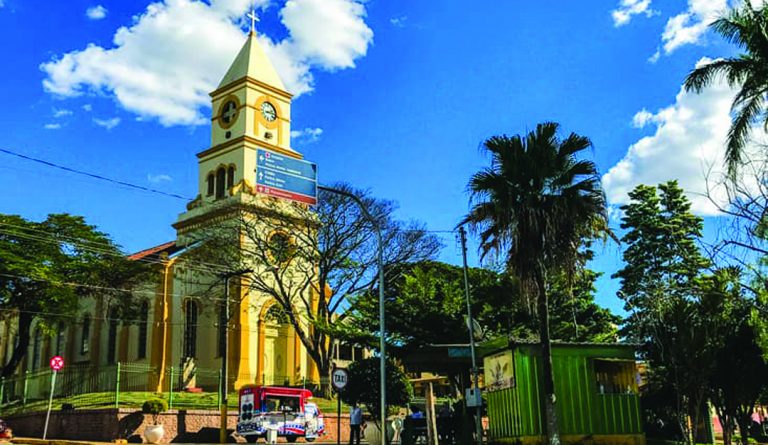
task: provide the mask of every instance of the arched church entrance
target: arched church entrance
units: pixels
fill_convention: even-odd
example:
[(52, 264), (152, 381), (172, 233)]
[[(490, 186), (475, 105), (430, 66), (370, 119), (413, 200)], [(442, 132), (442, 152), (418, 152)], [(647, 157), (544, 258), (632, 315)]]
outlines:
[(262, 358), (264, 366), (264, 385), (270, 385), (287, 386), (296, 384), (295, 379), (295, 370), (298, 365), (295, 361), (295, 331), (283, 309), (279, 304), (272, 304), (264, 314), (263, 320), (264, 326), (264, 347), (262, 353)]

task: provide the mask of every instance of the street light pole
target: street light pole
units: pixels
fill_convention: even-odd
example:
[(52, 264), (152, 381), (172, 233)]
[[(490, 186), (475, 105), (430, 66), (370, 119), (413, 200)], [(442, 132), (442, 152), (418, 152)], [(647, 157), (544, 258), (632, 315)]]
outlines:
[[(462, 225), (459, 229), (462, 249), (463, 267), (464, 280), (469, 332), (473, 379), (474, 379), (474, 391), (473, 396), (476, 400), (479, 399), (479, 384), (478, 369), (476, 360), (476, 356), (474, 334), (474, 320), (473, 322), (470, 300), (470, 290), (468, 276), (466, 236), (466, 231)], [(476, 411), (475, 422), (477, 439), (478, 445), (482, 445), (482, 426), (481, 422), (482, 402), (480, 406), (476, 406)]]
[(225, 290), (224, 291), (224, 302), (223, 306), (224, 316), (223, 318), (225, 325), (223, 332), (222, 358), (221, 373), (221, 387), (220, 426), (220, 444), (227, 444), (228, 389), (228, 366), (229, 344), (228, 338), (230, 314), (229, 307), (229, 284), (232, 277), (240, 276), (252, 272), (252, 269), (244, 269), (223, 274)]
[(371, 224), (375, 230), (378, 244), (377, 254), (379, 290), (379, 322), (380, 328), (379, 332), (380, 338), (380, 392), (381, 396), (380, 403), (381, 425), (381, 445), (386, 445), (386, 430), (385, 426), (386, 418), (386, 352), (385, 331), (384, 278), (383, 240), (380, 226), (369, 212), (362, 200), (357, 196), (349, 192), (325, 186), (318, 185), (318, 189), (350, 198), (359, 206), (365, 217)]

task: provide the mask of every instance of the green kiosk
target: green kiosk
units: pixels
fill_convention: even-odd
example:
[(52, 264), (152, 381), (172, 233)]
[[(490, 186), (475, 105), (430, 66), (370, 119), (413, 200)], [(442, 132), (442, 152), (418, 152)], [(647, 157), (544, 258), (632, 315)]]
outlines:
[[(638, 387), (639, 378), (636, 366), (634, 346), (625, 344), (559, 343), (552, 344), (552, 354), (558, 422), (562, 442), (570, 444), (645, 445), (645, 438), (643, 432)], [(540, 346), (536, 343), (510, 341), (506, 347), (484, 350), (484, 379), (489, 421), (489, 439), (491, 443), (507, 444), (544, 444), (544, 407), (540, 400), (541, 367), (540, 362)]]

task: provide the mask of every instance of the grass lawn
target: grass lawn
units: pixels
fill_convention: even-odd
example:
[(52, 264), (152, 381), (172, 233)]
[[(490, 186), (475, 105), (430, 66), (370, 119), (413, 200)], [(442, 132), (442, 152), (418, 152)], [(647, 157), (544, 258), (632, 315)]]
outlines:
[[(104, 392), (102, 393), (91, 393), (63, 398), (57, 398), (53, 400), (52, 410), (60, 410), (63, 404), (71, 404), (77, 410), (112, 408), (116, 407), (115, 392)], [(217, 393), (205, 393), (173, 392), (172, 409), (202, 409), (217, 410), (219, 402)], [(169, 402), (169, 393), (137, 392), (120, 392), (119, 397), (119, 407), (140, 409), (145, 400), (161, 398)], [(29, 401), (25, 406), (17, 404), (0, 409), (0, 414), (9, 415), (22, 412), (43, 411), (47, 409), (48, 400)], [(311, 400), (316, 403), (322, 412), (330, 414), (335, 413), (337, 408), (337, 400), (315, 397)], [(234, 409), (238, 408), (238, 393), (233, 392), (228, 395), (228, 407)], [(342, 403), (342, 412), (348, 412), (348, 407)]]

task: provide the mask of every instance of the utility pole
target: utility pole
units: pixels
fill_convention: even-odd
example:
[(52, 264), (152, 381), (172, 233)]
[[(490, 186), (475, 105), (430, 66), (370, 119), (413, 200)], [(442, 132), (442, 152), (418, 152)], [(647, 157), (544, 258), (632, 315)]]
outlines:
[(474, 336), (474, 320), (473, 322), (470, 300), (470, 290), (468, 276), (466, 236), (466, 231), (462, 225), (459, 229), (462, 251), (464, 280), (468, 322), (472, 367), (472, 372), (474, 380), (474, 390), (473, 394), (480, 402), (480, 406), (476, 406), (476, 412), (475, 421), (477, 441), (478, 445), (482, 445), (482, 426), (481, 422), (482, 406), (482, 398), (478, 396), (480, 395), (478, 369), (476, 359), (475, 343)]
[(220, 444), (227, 444), (228, 388), (228, 366), (229, 344), (228, 338), (229, 332), (230, 311), (229, 308), (230, 300), (229, 296), (230, 282), (230, 278), (240, 276), (252, 272), (252, 269), (244, 269), (237, 271), (231, 272), (221, 275), (224, 279), (224, 302), (223, 306), (225, 326), (223, 332), (223, 340), (221, 374), (221, 389), (222, 393), (221, 397), (220, 416)]
[(324, 186), (318, 184), (318, 189), (350, 198), (359, 206), (365, 217), (371, 224), (375, 230), (378, 244), (377, 256), (378, 268), (379, 293), (380, 357), (380, 392), (381, 396), (380, 403), (381, 427), (381, 445), (386, 445), (387, 441), (386, 434), (386, 364), (385, 319), (384, 288), (385, 284), (384, 277), (383, 246), (383, 240), (381, 232), (381, 228), (377, 222), (369, 212), (362, 200), (357, 196), (346, 191)]

